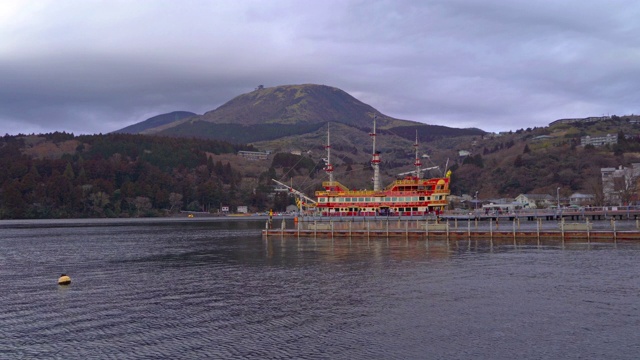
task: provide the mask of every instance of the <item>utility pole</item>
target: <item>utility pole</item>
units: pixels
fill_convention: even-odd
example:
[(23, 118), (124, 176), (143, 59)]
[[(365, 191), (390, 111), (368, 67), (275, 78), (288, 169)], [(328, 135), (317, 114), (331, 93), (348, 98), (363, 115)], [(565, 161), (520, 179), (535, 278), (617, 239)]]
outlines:
[(475, 194), (475, 209), (477, 212), (478, 204), (478, 191), (476, 191)]

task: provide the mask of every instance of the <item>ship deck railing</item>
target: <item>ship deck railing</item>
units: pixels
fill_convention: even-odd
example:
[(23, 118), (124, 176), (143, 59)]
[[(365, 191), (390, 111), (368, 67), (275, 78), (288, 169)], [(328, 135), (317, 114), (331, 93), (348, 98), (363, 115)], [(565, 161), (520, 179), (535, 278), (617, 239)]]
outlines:
[[(378, 191), (370, 190), (349, 190), (348, 192), (344, 191), (330, 191), (323, 190), (315, 192), (316, 197), (320, 196), (343, 197), (379, 197), (402, 196), (423, 196), (446, 195), (450, 194), (450, 190), (426, 190), (404, 191), (398, 191), (382, 190)], [(444, 201), (445, 205), (446, 201)]]

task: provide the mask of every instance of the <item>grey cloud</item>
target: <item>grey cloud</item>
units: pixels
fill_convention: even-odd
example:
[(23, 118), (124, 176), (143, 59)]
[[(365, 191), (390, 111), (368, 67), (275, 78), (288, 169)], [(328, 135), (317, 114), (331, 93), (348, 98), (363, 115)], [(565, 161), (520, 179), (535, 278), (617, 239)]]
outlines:
[(69, 0), (63, 4), (13, 2), (14, 14), (0, 22), (0, 128), (10, 132), (68, 131), (86, 133), (112, 131), (163, 112), (182, 110), (203, 113), (258, 85), (316, 83), (339, 87), (388, 115), (400, 118), (459, 127), (475, 126), (490, 131), (512, 130), (532, 126), (544, 126), (557, 118), (634, 113), (639, 92), (636, 84), (640, 78), (640, 30), (637, 24), (640, 6), (632, 1), (484, 1), (462, 0), (400, 1), (274, 1), (220, 2), (198, 1), (146, 1), (100, 4)]

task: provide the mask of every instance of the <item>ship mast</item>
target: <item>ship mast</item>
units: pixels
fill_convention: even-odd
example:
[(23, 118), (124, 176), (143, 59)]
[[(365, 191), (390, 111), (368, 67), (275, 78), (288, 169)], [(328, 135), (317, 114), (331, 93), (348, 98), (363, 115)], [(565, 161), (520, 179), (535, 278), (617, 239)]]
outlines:
[(327, 123), (328, 128), (327, 139), (327, 144), (324, 149), (327, 149), (327, 159), (325, 160), (325, 164), (324, 171), (328, 174), (329, 178), (329, 182), (333, 182), (333, 166), (330, 159), (331, 154), (330, 147), (331, 149), (330, 142), (330, 136), (329, 123)]
[(373, 152), (372, 156), (371, 165), (374, 171), (373, 182), (373, 191), (380, 191), (380, 178), (379, 167), (380, 161), (379, 154), (376, 150), (376, 121), (377, 117), (374, 113), (373, 132), (369, 134), (372, 138), (373, 144)]
[(421, 168), (421, 163), (418, 152), (418, 133), (416, 128), (416, 136), (414, 145), (415, 151), (415, 160), (414, 165), (416, 168), (416, 178), (420, 178)]

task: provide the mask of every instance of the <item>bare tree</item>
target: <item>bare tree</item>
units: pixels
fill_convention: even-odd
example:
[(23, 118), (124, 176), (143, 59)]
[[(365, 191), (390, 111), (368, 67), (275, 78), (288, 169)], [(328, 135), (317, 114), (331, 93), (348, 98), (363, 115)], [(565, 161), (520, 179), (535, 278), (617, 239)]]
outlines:
[(104, 209), (110, 202), (109, 197), (106, 193), (99, 191), (101, 192), (92, 193), (89, 197), (89, 199), (92, 204), (92, 211), (100, 215), (104, 215)]
[(637, 197), (638, 187), (638, 182), (640, 179), (640, 175), (633, 169), (628, 168), (624, 170), (624, 175), (614, 178), (614, 190), (618, 196), (619, 201), (619, 205), (624, 205), (628, 204)]
[(171, 214), (174, 210), (182, 208), (183, 203), (182, 198), (183, 200), (183, 195), (178, 193), (170, 193), (169, 197), (169, 201), (171, 206), (170, 210)]
[(594, 195), (593, 201), (592, 205), (597, 206), (603, 206), (605, 201), (605, 195), (603, 189), (602, 183), (600, 179), (591, 178), (586, 181), (585, 185), (587, 190)]
[(145, 213), (152, 209), (152, 205), (151, 200), (147, 197), (139, 196), (135, 198), (134, 202), (137, 212), (137, 216), (140, 216), (140, 212)]

